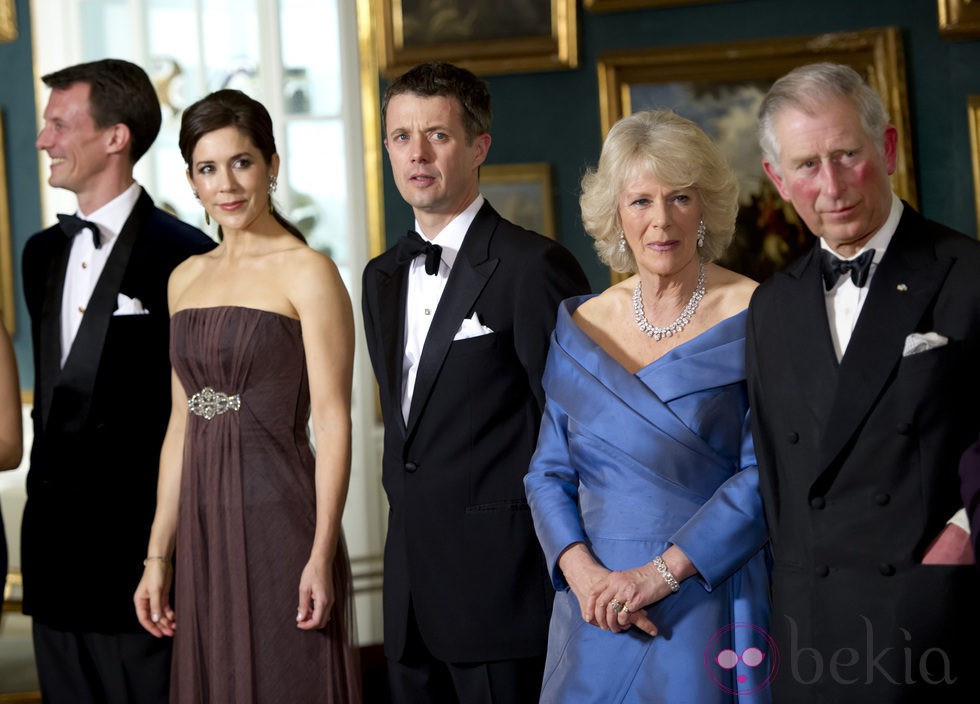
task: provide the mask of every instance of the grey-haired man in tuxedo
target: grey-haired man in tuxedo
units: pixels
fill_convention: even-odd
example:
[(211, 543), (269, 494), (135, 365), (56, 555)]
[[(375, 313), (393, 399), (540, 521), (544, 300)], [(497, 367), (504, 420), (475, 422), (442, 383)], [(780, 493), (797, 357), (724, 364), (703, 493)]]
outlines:
[(934, 564), (962, 509), (957, 471), (960, 456), (980, 431), (980, 243), (924, 217), (893, 193), (888, 177), (896, 168), (898, 135), (880, 99), (851, 67), (828, 63), (799, 67), (774, 83), (760, 108), (760, 135), (766, 171), (783, 198), (790, 202), (818, 241), (807, 254), (758, 288), (750, 304), (747, 337), (747, 366), (755, 445), (772, 552), (772, 627), (782, 663), (773, 687), (774, 702), (976, 702), (980, 575), (971, 565)]

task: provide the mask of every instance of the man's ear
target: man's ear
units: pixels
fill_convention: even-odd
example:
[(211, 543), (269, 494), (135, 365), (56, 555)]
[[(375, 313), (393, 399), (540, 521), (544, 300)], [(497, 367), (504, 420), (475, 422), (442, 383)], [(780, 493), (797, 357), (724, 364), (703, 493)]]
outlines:
[(885, 128), (883, 147), (884, 145), (884, 156), (888, 175), (892, 175), (895, 171), (897, 166), (897, 144), (898, 136), (897, 129), (893, 125), (889, 125)]
[(474, 158), (474, 165), (477, 167), (481, 166), (487, 158), (491, 142), (491, 135), (488, 133), (484, 133), (474, 138), (474, 144), (476, 147), (476, 152)]
[(785, 201), (790, 202), (791, 200), (790, 194), (787, 188), (778, 165), (774, 164), (767, 159), (763, 157), (762, 164), (765, 172), (781, 196)]
[(106, 141), (107, 153), (114, 154), (123, 152), (131, 143), (131, 133), (129, 127), (123, 123), (117, 123), (106, 129)]

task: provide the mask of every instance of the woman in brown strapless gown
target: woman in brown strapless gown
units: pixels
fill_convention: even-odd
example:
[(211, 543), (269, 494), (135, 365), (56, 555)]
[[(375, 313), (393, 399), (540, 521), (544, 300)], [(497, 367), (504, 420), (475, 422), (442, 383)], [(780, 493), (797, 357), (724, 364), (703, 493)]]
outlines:
[[(359, 702), (360, 681), (352, 635), (351, 573), (340, 526), (350, 469), (350, 396), (353, 349), (351, 302), (332, 260), (306, 246), (300, 232), (273, 209), (272, 198), (279, 166), (268, 114), (260, 104), (237, 91), (222, 90), (194, 103), (184, 114), (179, 141), (192, 185), (207, 214), (218, 222), (220, 244), (213, 252), (186, 260), (170, 277), (171, 356), (174, 372), (172, 416), (162, 452), (157, 506), (143, 578), (134, 597), (139, 620), (154, 636), (175, 636), (170, 701), (181, 703), (291, 704)], [(312, 452), (308, 428), (311, 410), (317, 453)], [(168, 603), (172, 580), (175, 586), (174, 609)]]

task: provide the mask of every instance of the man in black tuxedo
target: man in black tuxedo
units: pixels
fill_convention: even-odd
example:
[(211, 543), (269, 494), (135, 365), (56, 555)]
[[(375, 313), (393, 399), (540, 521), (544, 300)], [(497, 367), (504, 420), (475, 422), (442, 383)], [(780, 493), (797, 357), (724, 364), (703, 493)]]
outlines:
[(77, 194), (78, 216), (59, 216), (60, 223), (33, 235), (25, 246), (22, 263), (26, 303), (31, 318), (35, 376), (33, 419), (34, 433), (22, 535), (24, 611), (33, 617), (36, 659), (43, 698), (48, 704), (167, 702), (171, 642), (147, 635), (136, 620), (132, 597), (141, 575), (155, 502), (159, 454), (170, 410), (169, 317), (166, 290), (170, 271), (185, 258), (215, 246), (209, 237), (154, 207), (151, 197), (133, 180), (133, 166), (152, 144), (162, 123), (159, 102), (145, 71), (127, 61), (103, 60), (70, 67), (42, 77), (51, 90), (37, 146), (51, 157), (50, 184)]
[(832, 63), (797, 68), (773, 84), (759, 111), (765, 171), (819, 241), (804, 257), (759, 287), (751, 301), (747, 337), (748, 373), (754, 437), (772, 552), (773, 628), (782, 663), (773, 687), (774, 702), (976, 702), (980, 577), (972, 566), (923, 564), (928, 547), (962, 506), (957, 473), (958, 459), (980, 430), (980, 246), (976, 241), (926, 219), (893, 194), (888, 177), (895, 169), (897, 136), (880, 100), (854, 70)]
[(469, 72), (445, 63), (418, 65), (388, 86), (383, 102), (384, 138), (398, 189), (415, 213), (415, 231), (368, 264), (363, 275), (363, 310), (368, 345), (379, 388), (385, 429), (383, 479), (390, 505), (385, 557), (384, 602), (385, 647), (394, 702), (536, 702), (540, 688), (552, 594), (543, 555), (537, 542), (522, 484), (536, 441), (544, 399), (540, 381), (560, 300), (588, 291), (587, 280), (573, 256), (556, 242), (506, 222), (480, 194), (478, 173), (490, 146), (490, 97), (484, 82)]

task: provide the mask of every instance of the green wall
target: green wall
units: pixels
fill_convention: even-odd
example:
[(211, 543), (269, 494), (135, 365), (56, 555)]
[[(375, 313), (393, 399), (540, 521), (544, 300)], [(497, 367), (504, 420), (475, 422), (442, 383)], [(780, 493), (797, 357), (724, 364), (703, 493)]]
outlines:
[(37, 151), (34, 146), (37, 126), (35, 114), (29, 0), (14, 0), (19, 36), (14, 42), (0, 43), (0, 110), (3, 114), (5, 135), (4, 140), (11, 221), (14, 279), (14, 290), (17, 301), (14, 343), (18, 358), (22, 389), (33, 388), (29, 323), (23, 299), (20, 269), (20, 256), (27, 238), (40, 228), (40, 201)]
[[(609, 285), (608, 271), (596, 260), (590, 241), (580, 226), (577, 208), (578, 182), (584, 170), (597, 162), (601, 140), (596, 63), (602, 53), (622, 50), (760, 39), (895, 26), (903, 31), (914, 164), (917, 179), (920, 210), (927, 216), (976, 237), (976, 221), (966, 115), (966, 95), (980, 94), (980, 40), (953, 42), (939, 36), (937, 0), (730, 0), (700, 5), (602, 14), (580, 11), (580, 68), (569, 71), (487, 77), (494, 100), (493, 142), (488, 163), (549, 162), (554, 171), (559, 238), (577, 255), (597, 291)], [(385, 160), (385, 217), (389, 243), (412, 225), (411, 212), (398, 195)]]

